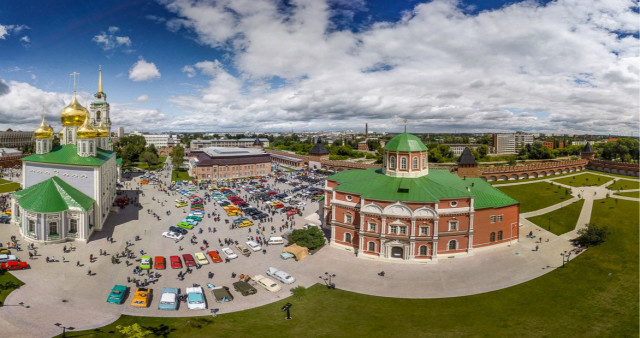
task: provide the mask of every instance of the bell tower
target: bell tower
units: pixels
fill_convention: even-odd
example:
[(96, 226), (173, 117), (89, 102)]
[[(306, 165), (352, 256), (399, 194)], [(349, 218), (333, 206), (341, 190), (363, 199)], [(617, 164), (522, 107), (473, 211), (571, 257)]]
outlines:
[(98, 128), (102, 121), (104, 126), (108, 131), (109, 136), (110, 134), (111, 123), (110, 118), (110, 106), (107, 100), (107, 95), (103, 92), (102, 75), (102, 70), (100, 65), (99, 69), (99, 73), (98, 90), (94, 95), (95, 100), (91, 102), (89, 109), (93, 117), (93, 124), (94, 128)]

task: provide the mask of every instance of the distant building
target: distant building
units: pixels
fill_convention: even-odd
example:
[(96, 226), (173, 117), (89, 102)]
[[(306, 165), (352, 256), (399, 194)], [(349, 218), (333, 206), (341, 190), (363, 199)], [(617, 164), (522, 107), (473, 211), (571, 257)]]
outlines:
[(0, 147), (13, 148), (18, 148), (31, 143), (35, 142), (35, 135), (33, 131), (15, 131), (8, 129), (9, 130), (0, 132)]
[(165, 148), (169, 146), (169, 143), (175, 144), (175, 141), (173, 140), (171, 135), (165, 134), (160, 135), (154, 134), (144, 134), (142, 135), (145, 139), (147, 147), (148, 146), (152, 144), (157, 148)]
[(117, 137), (120, 138), (124, 136), (124, 127), (119, 127), (117, 133)]
[(329, 160), (329, 152), (324, 145), (321, 138), (319, 137), (316, 143), (312, 149), (309, 154), (309, 168), (318, 169), (322, 167), (321, 160)]
[(368, 143), (367, 141), (360, 141), (358, 144), (358, 150), (361, 151), (367, 151), (369, 150)]
[(533, 144), (534, 138), (533, 134), (530, 134), (519, 132), (515, 133), (501, 134), (493, 134), (493, 143), (495, 151), (495, 154), (514, 154), (518, 152), (521, 148), (528, 144)]
[[(473, 150), (478, 150), (476, 149), (484, 144), (443, 144), (449, 146), (451, 151), (457, 156), (463, 155), (462, 154), (465, 148), (469, 148)], [(487, 145), (486, 145), (489, 153), (493, 153), (494, 151), (494, 147)]]
[(188, 153), (188, 162), (189, 172), (191, 176), (197, 179), (209, 179), (213, 180), (218, 179), (239, 178), (269, 175), (271, 172), (271, 156), (261, 149), (251, 148), (210, 147), (202, 149), (193, 150)]
[(554, 149), (554, 142), (552, 141), (542, 141), (542, 145), (547, 148), (550, 149)]
[[(203, 140), (199, 139), (191, 141), (190, 146), (191, 150), (201, 149), (211, 147), (253, 147), (256, 140), (256, 138), (243, 138), (239, 139), (217, 139)], [(266, 138), (258, 138), (257, 140), (261, 142), (263, 147), (269, 147), (269, 140)]]

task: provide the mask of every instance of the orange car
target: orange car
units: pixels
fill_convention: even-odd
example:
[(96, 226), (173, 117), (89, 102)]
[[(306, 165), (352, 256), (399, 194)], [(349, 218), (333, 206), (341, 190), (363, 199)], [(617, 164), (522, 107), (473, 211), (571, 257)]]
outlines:
[(166, 262), (164, 257), (162, 256), (156, 256), (154, 260), (154, 269), (158, 270), (162, 270), (166, 269)]
[(222, 262), (222, 259), (219, 254), (215, 251), (207, 251), (207, 253), (210, 257), (212, 261), (212, 262), (217, 263)]

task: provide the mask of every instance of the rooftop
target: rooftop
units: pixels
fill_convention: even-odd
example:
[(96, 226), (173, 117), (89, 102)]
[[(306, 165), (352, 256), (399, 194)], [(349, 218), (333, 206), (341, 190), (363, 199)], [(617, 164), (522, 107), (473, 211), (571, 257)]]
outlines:
[(17, 191), (11, 195), (18, 200), (20, 206), (27, 210), (40, 213), (48, 213), (59, 212), (67, 210), (88, 211), (94, 203), (93, 199), (71, 186), (58, 176), (55, 176), (36, 184), (24, 190)]
[(384, 150), (391, 151), (411, 152), (418, 151), (427, 151), (428, 149), (420, 139), (414, 135), (404, 132), (394, 137), (385, 145)]
[(23, 161), (44, 163), (61, 164), (85, 166), (100, 166), (116, 155), (116, 152), (97, 148), (95, 157), (90, 156), (88, 157), (82, 157), (77, 154), (77, 145), (64, 145), (54, 147), (49, 153), (43, 154), (35, 154), (22, 158)]

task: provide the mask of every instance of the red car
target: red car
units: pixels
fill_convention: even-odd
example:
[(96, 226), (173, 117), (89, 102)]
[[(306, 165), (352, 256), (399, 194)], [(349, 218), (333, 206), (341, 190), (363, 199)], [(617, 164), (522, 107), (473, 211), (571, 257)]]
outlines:
[(182, 256), (186, 266), (189, 267), (195, 266), (195, 261), (192, 255), (190, 254), (183, 254)]
[(156, 256), (154, 260), (154, 269), (158, 270), (162, 270), (166, 269), (166, 262), (164, 257), (162, 256)]
[(210, 257), (212, 261), (212, 262), (217, 263), (222, 262), (222, 259), (219, 254), (215, 251), (207, 251), (207, 253)]
[(170, 263), (172, 268), (175, 269), (181, 269), (182, 267), (182, 263), (179, 256), (170, 256)]
[(18, 270), (31, 268), (27, 262), (15, 261), (10, 261), (8, 262), (0, 263), (0, 270)]

